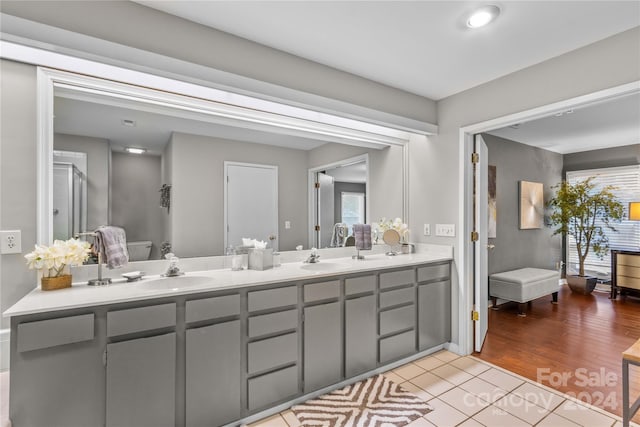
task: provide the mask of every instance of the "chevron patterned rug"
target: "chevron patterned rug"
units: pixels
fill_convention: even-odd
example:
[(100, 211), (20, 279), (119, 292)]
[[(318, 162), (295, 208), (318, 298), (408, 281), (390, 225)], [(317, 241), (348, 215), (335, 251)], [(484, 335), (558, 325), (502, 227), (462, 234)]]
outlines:
[(381, 375), (370, 378), (295, 406), (292, 409), (302, 426), (335, 427), (402, 427), (432, 411), (432, 407), (422, 400)]

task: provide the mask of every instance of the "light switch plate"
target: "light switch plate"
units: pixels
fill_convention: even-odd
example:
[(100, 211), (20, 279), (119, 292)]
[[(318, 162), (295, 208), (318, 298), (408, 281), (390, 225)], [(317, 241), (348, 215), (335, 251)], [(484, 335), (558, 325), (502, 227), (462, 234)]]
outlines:
[(430, 236), (430, 224), (424, 224), (423, 228), (423, 232), (424, 236)]
[(6, 230), (4, 231), (0, 231), (0, 254), (18, 254), (22, 252), (21, 245), (21, 230)]
[(290, 221), (286, 221), (284, 222), (285, 228), (286, 229), (290, 229), (291, 227), (291, 223)]
[(455, 237), (455, 224), (436, 224), (436, 236), (453, 237)]

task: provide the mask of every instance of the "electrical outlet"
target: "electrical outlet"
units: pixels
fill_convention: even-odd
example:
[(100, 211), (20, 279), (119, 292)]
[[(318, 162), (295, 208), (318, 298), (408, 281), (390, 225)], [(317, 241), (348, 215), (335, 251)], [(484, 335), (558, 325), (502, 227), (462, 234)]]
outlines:
[(430, 236), (430, 224), (424, 224), (423, 227), (423, 232), (424, 236)]
[(286, 221), (284, 222), (285, 228), (286, 229), (290, 229), (291, 227), (291, 223), (290, 221)]
[(455, 224), (436, 224), (436, 236), (453, 237), (455, 237)]
[(14, 254), (22, 252), (21, 245), (21, 230), (8, 230), (6, 231), (0, 231), (0, 254)]

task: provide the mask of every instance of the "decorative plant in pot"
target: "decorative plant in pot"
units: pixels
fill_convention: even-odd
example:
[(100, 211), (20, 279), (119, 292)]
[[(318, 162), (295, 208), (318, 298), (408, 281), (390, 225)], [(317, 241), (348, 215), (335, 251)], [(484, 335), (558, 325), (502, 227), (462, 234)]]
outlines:
[(90, 246), (87, 242), (74, 239), (70, 239), (66, 241), (56, 240), (52, 246), (36, 245), (34, 251), (24, 256), (26, 257), (28, 267), (39, 271), (41, 279), (41, 287), (42, 291), (59, 289), (70, 287), (72, 282), (72, 277), (70, 273), (70, 267), (80, 265), (88, 259), (90, 254)]
[(610, 186), (600, 187), (593, 182), (594, 176), (572, 184), (564, 181), (554, 187), (556, 193), (547, 205), (553, 209), (548, 221), (554, 229), (554, 235), (563, 234), (574, 239), (579, 262), (579, 276), (567, 275), (567, 281), (572, 291), (584, 294), (590, 294), (596, 286), (596, 277), (585, 276), (585, 260), (591, 251), (601, 259), (605, 256), (609, 248), (609, 240), (604, 230), (617, 231), (613, 225), (621, 221), (624, 216), (624, 206), (617, 199), (613, 192), (616, 187)]

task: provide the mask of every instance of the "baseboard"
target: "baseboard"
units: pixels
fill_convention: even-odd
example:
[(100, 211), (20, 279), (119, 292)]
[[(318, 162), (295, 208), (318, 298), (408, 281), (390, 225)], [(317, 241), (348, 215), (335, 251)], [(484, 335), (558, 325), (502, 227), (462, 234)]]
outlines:
[(5, 371), (9, 369), (10, 342), (10, 329), (0, 329), (0, 372)]

